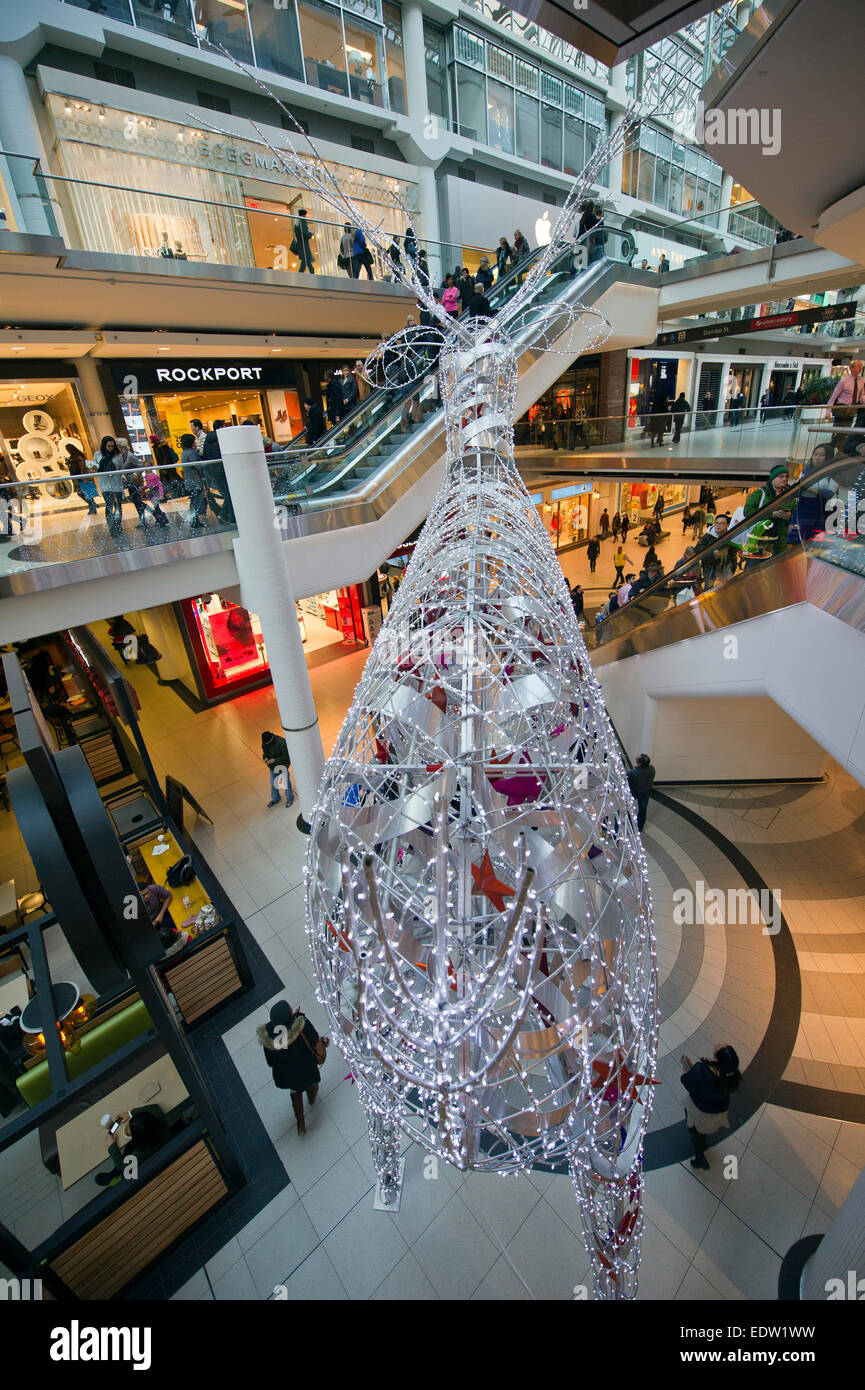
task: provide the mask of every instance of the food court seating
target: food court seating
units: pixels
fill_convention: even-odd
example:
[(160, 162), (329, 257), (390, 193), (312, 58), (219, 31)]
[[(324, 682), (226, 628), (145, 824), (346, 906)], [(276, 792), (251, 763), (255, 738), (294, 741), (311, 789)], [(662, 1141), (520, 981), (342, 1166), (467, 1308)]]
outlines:
[[(152, 1020), (143, 1002), (139, 998), (101, 1022), (98, 1017), (77, 1030), (81, 1045), (79, 1051), (66, 1053), (66, 1062), (70, 1079), (76, 1078), (153, 1026)], [(26, 1104), (32, 1108), (51, 1095), (51, 1084), (47, 1060), (42, 1060), (17, 1078), (16, 1086)]]

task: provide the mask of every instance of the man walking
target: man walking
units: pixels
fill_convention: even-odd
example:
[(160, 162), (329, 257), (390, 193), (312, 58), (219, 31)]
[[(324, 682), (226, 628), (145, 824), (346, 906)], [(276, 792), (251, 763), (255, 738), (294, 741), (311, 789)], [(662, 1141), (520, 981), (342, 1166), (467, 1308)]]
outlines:
[(681, 391), (671, 407), (671, 411), (673, 418), (674, 429), (673, 444), (680, 442), (683, 425), (686, 417), (690, 412), (692, 408), (690, 402), (687, 401), (684, 391)]
[(288, 808), (294, 803), (294, 793), (290, 773), (290, 760), (285, 739), (266, 730), (262, 735), (262, 756), (269, 771), (270, 780), (271, 798), (267, 804), (272, 807), (280, 803), (280, 789), (285, 789), (285, 803)]
[(626, 555), (622, 544), (618, 548), (614, 553), (615, 576), (614, 581), (614, 585), (621, 585), (624, 581), (624, 563), (632, 563), (631, 558)]
[(627, 773), (630, 790), (637, 803), (638, 811), (638, 830), (642, 831), (645, 826), (649, 795), (655, 779), (655, 770), (647, 754), (639, 754), (635, 766)]
[(600, 544), (597, 537), (592, 537), (588, 542), (586, 549), (591, 574), (595, 572), (596, 565), (600, 550)]
[[(836, 425), (846, 424), (852, 427), (855, 423), (857, 410), (865, 404), (865, 384), (862, 380), (863, 361), (855, 358), (850, 364), (849, 372), (840, 379), (827, 403), (826, 420), (832, 418)], [(848, 439), (847, 434), (840, 433), (832, 435), (831, 444), (842, 451)]]
[(307, 220), (307, 212), (305, 208), (300, 208), (294, 224), (294, 237), (291, 249), (299, 259), (299, 273), (309, 272), (314, 275), (315, 271), (311, 249), (309, 244), (314, 234), (310, 229)]

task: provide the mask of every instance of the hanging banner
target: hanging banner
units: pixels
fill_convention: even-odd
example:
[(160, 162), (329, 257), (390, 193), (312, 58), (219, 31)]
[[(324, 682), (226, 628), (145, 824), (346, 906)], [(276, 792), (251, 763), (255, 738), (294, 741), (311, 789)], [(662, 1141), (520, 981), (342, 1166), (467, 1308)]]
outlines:
[(712, 323), (707, 321), (701, 326), (660, 334), (656, 340), (655, 346), (671, 346), (684, 342), (738, 335), (746, 333), (847, 319), (854, 317), (857, 307), (856, 302), (846, 302), (842, 304), (824, 306), (816, 309)]

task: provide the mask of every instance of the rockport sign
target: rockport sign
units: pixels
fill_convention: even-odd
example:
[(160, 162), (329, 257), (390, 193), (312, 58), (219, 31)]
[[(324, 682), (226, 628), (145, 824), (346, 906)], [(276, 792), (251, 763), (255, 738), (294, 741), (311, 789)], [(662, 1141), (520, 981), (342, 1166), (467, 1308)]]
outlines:
[(247, 362), (219, 359), (213, 360), (179, 359), (172, 361), (150, 359), (136, 362), (112, 363), (112, 375), (119, 390), (123, 391), (130, 378), (135, 380), (134, 395), (143, 395), (170, 390), (224, 390), (229, 387), (242, 387), (258, 389), (292, 386), (295, 380), (294, 368), (290, 361)]
[(234, 366), (202, 366), (155, 368), (156, 383), (210, 383), (218, 385), (224, 381), (239, 382), (260, 382), (263, 368), (259, 366), (246, 367)]

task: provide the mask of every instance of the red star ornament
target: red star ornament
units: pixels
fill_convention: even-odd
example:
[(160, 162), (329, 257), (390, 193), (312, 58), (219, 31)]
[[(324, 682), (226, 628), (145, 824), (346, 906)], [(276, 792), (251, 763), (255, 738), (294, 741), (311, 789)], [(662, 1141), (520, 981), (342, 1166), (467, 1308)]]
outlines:
[(471, 869), (476, 894), (485, 895), (499, 912), (503, 912), (505, 908), (505, 897), (515, 896), (515, 890), (509, 887), (497, 879), (490, 857), (489, 851), (486, 851), (480, 866), (472, 864)]

